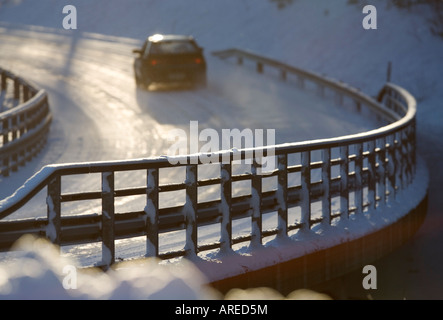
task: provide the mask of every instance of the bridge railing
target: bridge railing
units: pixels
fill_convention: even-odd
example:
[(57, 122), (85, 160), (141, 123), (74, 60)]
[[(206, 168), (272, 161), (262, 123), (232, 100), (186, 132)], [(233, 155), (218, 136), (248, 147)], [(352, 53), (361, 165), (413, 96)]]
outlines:
[(0, 113), (0, 174), (8, 177), (11, 171), (17, 171), (19, 166), (23, 166), (35, 156), (45, 144), (52, 117), (49, 107), (47, 95), (44, 90), (38, 90), (27, 81), (7, 71), (0, 68), (0, 84), (2, 92), (6, 92), (9, 84), (13, 86), (13, 97), (19, 104), (13, 108), (4, 112)]
[[(0, 221), (0, 248), (7, 251), (22, 234), (32, 233), (49, 238), (54, 244), (63, 245), (102, 242), (102, 265), (108, 266), (115, 262), (115, 240), (140, 236), (146, 237), (146, 256), (155, 256), (165, 259), (183, 256), (193, 256), (208, 249), (229, 252), (233, 245), (243, 243), (260, 247), (265, 237), (275, 236), (284, 238), (297, 230), (311, 232), (312, 227), (319, 224), (330, 225), (337, 219), (349, 221), (352, 215), (364, 215), (370, 212), (381, 211), (413, 182), (416, 164), (415, 155), (415, 122), (416, 106), (414, 98), (405, 90), (393, 84), (386, 84), (379, 94), (378, 101), (344, 85), (303, 71), (303, 75), (308, 79), (341, 96), (369, 108), (389, 122), (386, 126), (368, 132), (334, 138), (264, 147), (265, 155), (273, 156), (276, 164), (274, 169), (264, 174), (260, 173), (262, 160), (252, 150), (224, 151), (213, 163), (217, 168), (218, 176), (210, 178), (199, 178), (204, 166), (198, 157), (189, 155), (182, 158), (186, 160), (174, 165), (167, 157), (113, 162), (101, 162), (46, 166), (12, 196), (0, 202), (0, 219), (3, 219), (27, 203), (32, 197), (43, 189), (47, 190), (47, 214), (46, 218)], [(101, 177), (101, 190), (89, 192), (62, 193), (62, 180), (71, 175), (85, 175), (97, 172)], [(101, 201), (101, 213), (70, 216), (62, 212), (62, 203), (93, 199)], [(163, 252), (159, 250), (159, 238), (161, 234), (177, 230), (184, 231), (185, 237), (182, 249)], [(115, 174), (135, 170), (144, 172), (145, 183), (140, 187), (116, 188)], [(137, 195), (145, 197), (145, 206), (143, 210), (123, 213), (116, 212), (116, 199)], [(202, 243), (199, 239), (199, 226), (214, 225), (220, 229), (220, 239), (212, 243)], [(166, 193), (180, 190), (185, 193), (183, 205), (161, 206), (158, 201)], [(182, 168), (185, 177), (177, 183), (159, 183), (162, 172), (171, 168)], [(233, 235), (233, 222), (243, 218), (249, 219), (250, 226), (248, 234)], [(199, 191), (208, 186), (219, 187), (217, 200), (199, 200)], [(260, 58), (260, 63), (276, 66), (286, 72), (299, 74), (299, 70), (265, 58)], [(239, 154), (243, 160), (252, 160), (248, 170), (237, 174), (233, 169)], [(264, 228), (264, 214), (274, 212), (278, 216), (276, 227)], [(238, 195), (235, 189), (238, 182), (247, 182), (249, 193)], [(264, 187), (270, 178), (276, 182), (272, 188)], [(320, 215), (313, 211), (313, 205), (321, 205)], [(289, 211), (298, 207), (299, 213), (296, 218)], [(251, 58), (250, 54), (241, 53), (242, 58)], [(229, 53), (216, 54), (227, 58)], [(241, 51), (231, 51), (233, 57)]]

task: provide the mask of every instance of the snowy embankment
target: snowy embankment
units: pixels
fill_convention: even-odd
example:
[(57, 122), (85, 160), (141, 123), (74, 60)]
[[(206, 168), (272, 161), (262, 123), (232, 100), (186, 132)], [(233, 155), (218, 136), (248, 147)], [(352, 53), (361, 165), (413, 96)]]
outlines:
[[(0, 65), (30, 79), (48, 91), (55, 118), (47, 149), (32, 163), (11, 178), (0, 180), (2, 198), (8, 196), (44, 164), (81, 161), (124, 159), (164, 154), (169, 145), (163, 138), (173, 128), (186, 128), (191, 120), (197, 120), (204, 126), (216, 129), (241, 127), (276, 128), (277, 142), (296, 141), (340, 135), (370, 129), (371, 125), (359, 118), (314, 100), (281, 83), (265, 81), (251, 73), (247, 75), (216, 60), (210, 61), (211, 73), (209, 90), (202, 92), (163, 92), (148, 93), (135, 90), (131, 67), (131, 49), (149, 35), (156, 32), (193, 34), (208, 51), (236, 47), (248, 49), (284, 62), (336, 78), (374, 95), (384, 83), (388, 60), (393, 62), (393, 81), (411, 91), (418, 99), (418, 135), (443, 136), (441, 123), (443, 90), (439, 72), (442, 68), (443, 43), (429, 33), (426, 22), (429, 13), (424, 8), (421, 15), (385, 8), (385, 1), (374, 1), (379, 13), (379, 30), (369, 31), (361, 29), (362, 14), (359, 6), (347, 5), (347, 1), (297, 1), (280, 11), (271, 1), (222, 1), (213, 3), (197, 0), (178, 2), (132, 0), (130, 4), (116, 0), (74, 1), (26, 0), (17, 5), (0, 6), (1, 36)], [(76, 4), (79, 16), (79, 30), (70, 32), (61, 31), (62, 9), (65, 4)], [(17, 217), (46, 213), (43, 196)], [(98, 182), (75, 180), (69, 185), (74, 188), (80, 185), (89, 190), (95, 190)], [(97, 247), (92, 246), (77, 249), (89, 256)], [(91, 208), (79, 206), (73, 210), (82, 213)]]

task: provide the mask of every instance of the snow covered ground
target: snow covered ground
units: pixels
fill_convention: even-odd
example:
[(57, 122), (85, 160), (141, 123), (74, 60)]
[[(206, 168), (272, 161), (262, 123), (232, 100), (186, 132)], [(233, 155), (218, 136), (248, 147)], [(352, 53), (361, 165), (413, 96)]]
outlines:
[[(419, 101), (418, 118), (419, 149), (434, 168), (441, 166), (443, 150), (441, 141), (443, 113), (441, 106), (443, 87), (441, 80), (443, 41), (431, 35), (426, 20), (431, 12), (419, 6), (420, 14), (388, 8), (385, 1), (372, 1), (378, 10), (378, 30), (365, 30), (360, 26), (363, 17), (360, 5), (348, 5), (346, 1), (296, 1), (281, 11), (272, 1), (222, 1), (209, 3), (203, 0), (173, 1), (111, 0), (77, 1), (25, 0), (6, 3), (0, 7), (0, 65), (36, 83), (49, 92), (54, 119), (48, 145), (36, 159), (9, 178), (0, 178), (0, 199), (8, 196), (44, 164), (81, 161), (137, 158), (165, 154), (169, 144), (163, 139), (172, 128), (186, 128), (191, 120), (198, 120), (201, 126), (219, 130), (223, 128), (248, 128), (276, 129), (277, 143), (333, 136), (367, 130), (375, 125), (323, 102), (314, 96), (299, 92), (290, 85), (258, 77), (251, 71), (240, 69), (210, 57), (209, 51), (234, 47), (251, 50), (296, 66), (337, 78), (373, 95), (381, 88), (386, 78), (386, 67), (389, 60), (393, 65), (392, 81), (411, 91)], [(193, 34), (206, 49), (210, 70), (209, 90), (183, 90), (144, 92), (135, 89), (132, 73), (132, 48), (139, 45), (147, 35), (157, 32)], [(392, 275), (404, 274), (390, 266), (405, 270), (416, 264), (421, 272), (405, 275), (404, 296), (417, 297), (412, 288), (421, 288), (421, 294), (433, 297), (443, 297), (436, 284), (443, 284), (443, 277), (437, 272), (443, 263), (431, 248), (441, 240), (441, 201), (438, 196), (442, 173), (432, 174), (429, 216), (412, 249), (414, 261), (406, 264), (395, 260), (385, 264)], [(78, 15), (78, 30), (66, 31), (62, 29), (62, 7), (67, 4), (76, 5)], [(46, 212), (38, 199), (26, 211), (18, 213), (17, 218)]]

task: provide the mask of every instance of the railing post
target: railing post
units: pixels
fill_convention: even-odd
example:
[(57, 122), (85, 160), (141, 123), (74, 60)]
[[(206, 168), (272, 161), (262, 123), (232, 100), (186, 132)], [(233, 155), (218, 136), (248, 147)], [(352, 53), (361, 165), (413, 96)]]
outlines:
[(378, 171), (378, 180), (379, 190), (380, 204), (385, 207), (387, 201), (386, 192), (387, 186), (386, 188), (387, 170), (387, 165), (386, 152), (387, 154), (386, 145), (386, 141), (384, 137), (380, 139), (379, 146), (379, 159), (378, 164), (379, 162)]
[(24, 85), (23, 88), (23, 102), (25, 102), (29, 100), (30, 98), (30, 94), (29, 87), (28, 85)]
[(186, 256), (195, 256), (198, 252), (198, 244), (197, 231), (198, 231), (197, 218), (197, 165), (186, 165), (186, 200), (185, 204), (184, 209), (186, 232), (186, 242), (185, 246)]
[(278, 155), (278, 187), (277, 191), (278, 209), (278, 237), (286, 237), (288, 229), (288, 214), (287, 201), (288, 193), (287, 188), (288, 190), (287, 163), (287, 154)]
[(331, 192), (330, 188), (331, 172), (331, 167), (330, 163), (331, 157), (331, 152), (330, 148), (322, 149), (322, 187), (323, 191), (322, 204), (322, 223), (325, 225), (331, 225)]
[(115, 221), (114, 196), (114, 172), (102, 172), (102, 262), (105, 268), (106, 268), (113, 264), (115, 260), (115, 236), (114, 225)]
[(397, 145), (395, 141), (393, 133), (387, 137), (387, 145), (388, 143), (387, 150), (387, 166), (388, 170), (387, 171), (389, 184), (388, 182), (389, 199), (391, 200), (396, 198), (396, 183), (397, 185), (396, 176), (396, 151)]
[(54, 244), (59, 246), (61, 242), (61, 179), (60, 175), (56, 175), (49, 183), (47, 189), (47, 196), (46, 200), (47, 208), (47, 216), (46, 237)]
[(221, 165), (221, 229), (220, 248), (222, 252), (228, 252), (232, 250), (232, 186), (231, 174), (232, 174), (231, 162), (227, 164), (223, 163)]
[(407, 184), (405, 180), (406, 175), (405, 164), (404, 159), (405, 161), (405, 148), (407, 148), (407, 142), (404, 138), (403, 140), (404, 133), (403, 129), (402, 131), (397, 131), (395, 134), (395, 139), (397, 146), (395, 152), (396, 150), (396, 164), (395, 162), (396, 170), (396, 175), (397, 187), (402, 190), (406, 187)]
[(369, 151), (368, 160), (368, 195), (369, 207), (369, 211), (377, 209), (376, 208), (376, 198), (377, 200), (376, 191), (377, 177), (376, 172), (377, 168), (376, 167), (376, 161), (375, 142), (374, 140), (370, 140), (369, 142), (368, 140), (368, 153)]
[[(2, 135), (3, 141), (3, 145), (7, 145), (9, 142), (9, 118), (7, 118), (3, 120), (2, 124), (3, 136)], [(2, 174), (4, 177), (8, 177), (9, 176), (10, 168), (10, 157), (8, 153), (3, 159), (3, 167)]]
[(311, 209), (311, 170), (310, 166), (311, 162), (311, 155), (310, 151), (301, 152), (301, 166), (302, 164), (301, 173), (301, 231), (310, 231)]
[(154, 169), (147, 169), (147, 203), (144, 212), (145, 212), (147, 240), (146, 247), (146, 257), (157, 257), (159, 253), (159, 206), (158, 175), (158, 169), (156, 168)]
[[(11, 117), (11, 130), (12, 134), (11, 138), (11, 142), (17, 140), (17, 136), (18, 130), (17, 132), (18, 120), (18, 115), (15, 115)], [(13, 152), (11, 158), (11, 169), (13, 172), (17, 172), (18, 170), (18, 154), (17, 152)]]
[(263, 63), (261, 62), (257, 62), (256, 69), (257, 69), (257, 73), (261, 73), (259, 74), (263, 73)]
[(262, 245), (262, 216), (261, 212), (262, 196), (262, 177), (258, 173), (259, 165), (255, 156), (251, 168), (252, 173), (251, 190), (251, 201), (252, 215), (251, 219), (252, 227), (251, 245), (255, 247)]
[(19, 103), (20, 97), (20, 84), (19, 79), (20, 78), (16, 77), (14, 79), (14, 99), (16, 99)]
[(355, 176), (354, 195), (356, 210), (355, 214), (361, 214), (363, 211), (363, 189), (362, 187), (363, 183), (362, 179), (363, 159), (363, 147), (361, 143), (354, 144), (355, 152), (355, 159), (354, 168)]
[(1, 89), (2, 91), (6, 91), (7, 89), (7, 76), (5, 71), (3, 69), (1, 72)]
[(349, 165), (349, 152), (348, 145), (340, 146), (340, 157), (341, 161), (340, 168), (340, 206), (341, 212), (340, 219), (347, 220), (349, 217), (349, 189), (348, 185)]

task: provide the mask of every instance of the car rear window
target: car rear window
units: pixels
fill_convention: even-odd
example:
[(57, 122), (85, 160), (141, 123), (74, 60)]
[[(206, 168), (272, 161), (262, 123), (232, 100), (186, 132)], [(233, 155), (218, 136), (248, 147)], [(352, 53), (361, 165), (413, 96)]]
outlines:
[(163, 41), (161, 42), (152, 44), (150, 51), (151, 54), (174, 54), (193, 53), (197, 52), (197, 48), (195, 44), (189, 41)]

